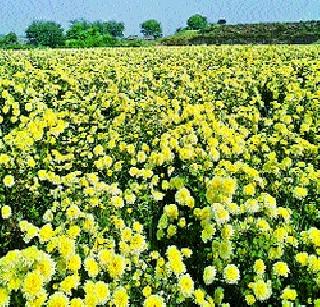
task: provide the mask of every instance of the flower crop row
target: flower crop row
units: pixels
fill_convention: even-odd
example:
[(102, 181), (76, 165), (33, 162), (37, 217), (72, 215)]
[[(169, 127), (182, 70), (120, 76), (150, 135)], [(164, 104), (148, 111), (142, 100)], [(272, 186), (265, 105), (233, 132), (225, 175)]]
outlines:
[(281, 306), (320, 305), (320, 133), (320, 75), (319, 46), (197, 47), (171, 48), (4, 51), (0, 54), (0, 306), (71, 306), (143, 306), (147, 307), (178, 306)]

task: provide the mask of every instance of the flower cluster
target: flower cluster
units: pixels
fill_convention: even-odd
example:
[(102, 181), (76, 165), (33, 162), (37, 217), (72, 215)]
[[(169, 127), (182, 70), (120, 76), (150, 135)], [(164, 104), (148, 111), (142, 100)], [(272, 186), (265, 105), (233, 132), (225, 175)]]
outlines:
[(320, 75), (319, 48), (315, 46), (240, 46), (139, 49), (109, 49), (0, 51), (0, 306), (71, 306), (139, 306), (152, 307), (175, 306), (226, 306), (266, 305), (279, 306), (320, 305), (320, 244), (319, 209), (320, 179), (319, 159), (320, 141)]

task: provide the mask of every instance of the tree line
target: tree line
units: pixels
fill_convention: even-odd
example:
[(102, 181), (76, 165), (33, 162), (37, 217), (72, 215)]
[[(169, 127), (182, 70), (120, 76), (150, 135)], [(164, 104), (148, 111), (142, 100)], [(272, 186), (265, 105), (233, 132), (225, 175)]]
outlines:
[[(147, 20), (140, 24), (140, 31), (144, 36), (145, 40), (139, 39), (137, 35), (129, 37), (129, 39), (124, 39), (125, 24), (114, 20), (108, 21), (96, 21), (90, 22), (84, 19), (80, 19), (70, 21), (70, 27), (66, 30), (58, 23), (54, 21), (48, 21), (44, 20), (38, 21), (34, 21), (26, 28), (25, 33), (26, 42), (22, 45), (16, 34), (12, 32), (0, 37), (0, 47), (4, 48), (17, 47), (48, 47), (52, 48), (63, 47), (79, 48), (86, 47), (99, 47), (128, 45), (132, 46), (145, 44), (146, 39), (151, 40), (157, 39), (162, 37), (163, 33), (161, 24), (158, 20), (152, 19)], [(198, 30), (206, 28), (208, 25), (207, 17), (197, 14), (188, 18), (185, 28), (179, 28), (176, 32), (186, 29)]]

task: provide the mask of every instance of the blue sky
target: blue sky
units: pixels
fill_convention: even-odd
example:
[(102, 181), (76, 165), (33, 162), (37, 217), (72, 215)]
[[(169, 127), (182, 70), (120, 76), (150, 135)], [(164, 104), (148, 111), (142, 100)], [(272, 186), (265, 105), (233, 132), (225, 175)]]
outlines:
[(184, 25), (188, 17), (196, 13), (199, 13), (207, 16), (210, 22), (216, 22), (218, 18), (225, 17), (228, 23), (246, 23), (272, 21), (294, 21), (301, 20), (320, 19), (320, 0), (112, 0), (9, 0), (0, 0), (0, 33), (5, 33), (13, 31), (19, 34), (23, 34), (26, 27), (32, 20), (39, 19), (55, 20), (67, 28), (69, 19), (70, 20), (82, 17), (89, 20), (109, 20), (113, 19), (124, 22), (126, 26), (126, 35), (139, 33), (139, 25), (142, 21), (152, 18), (158, 19), (161, 23), (165, 34), (174, 33), (175, 29)]

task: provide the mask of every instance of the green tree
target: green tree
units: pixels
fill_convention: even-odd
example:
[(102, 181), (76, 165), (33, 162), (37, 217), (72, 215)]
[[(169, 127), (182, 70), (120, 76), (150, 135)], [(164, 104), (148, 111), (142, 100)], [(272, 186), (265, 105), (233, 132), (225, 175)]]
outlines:
[(226, 23), (226, 19), (219, 19), (217, 23), (217, 24), (221, 25), (225, 25)]
[(66, 46), (74, 48), (93, 47), (99, 47), (116, 46), (117, 40), (110, 33), (107, 28), (104, 22), (98, 21), (91, 23), (82, 19), (79, 20), (71, 21), (71, 25), (66, 34)]
[(71, 26), (69, 28), (66, 32), (66, 38), (69, 39), (84, 39), (87, 37), (88, 33), (87, 33), (90, 28), (91, 28), (91, 24), (87, 21), (83, 19), (76, 19), (78, 20), (74, 20), (70, 21)]
[(35, 46), (44, 46), (53, 48), (63, 46), (64, 44), (64, 30), (60, 25), (55, 22), (51, 21), (35, 21), (30, 25), (29, 25), (25, 32), (29, 43)]
[(208, 25), (207, 17), (203, 16), (199, 14), (196, 14), (188, 18), (187, 23), (187, 28), (191, 30), (198, 30), (206, 28)]
[(7, 34), (2, 37), (1, 36), (0, 43), (2, 45), (6, 45), (17, 44), (18, 41), (17, 36), (14, 32), (11, 32)]
[(162, 36), (162, 30), (160, 22), (159, 22), (156, 20), (152, 19), (144, 21), (140, 26), (141, 28), (141, 34), (142, 32), (145, 37), (150, 36), (151, 36), (154, 38), (158, 38)]
[(123, 31), (125, 30), (125, 26), (124, 23), (112, 20), (104, 23), (105, 30), (113, 36), (111, 37), (120, 38), (124, 36)]
[(98, 29), (99, 33), (101, 34), (105, 34), (109, 33), (112, 37), (116, 38), (120, 38), (124, 36), (123, 32), (125, 28), (125, 27), (124, 23), (115, 21), (116, 20), (112, 20), (110, 21), (103, 22), (99, 21), (96, 21), (92, 23), (92, 26)]

